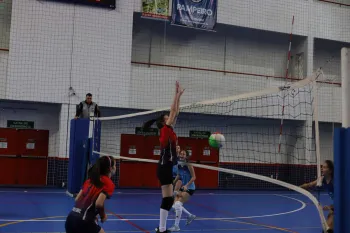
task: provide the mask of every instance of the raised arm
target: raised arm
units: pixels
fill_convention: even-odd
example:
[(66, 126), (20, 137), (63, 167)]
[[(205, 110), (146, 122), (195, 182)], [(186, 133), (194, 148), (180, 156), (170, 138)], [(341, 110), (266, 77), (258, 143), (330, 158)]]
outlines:
[[(174, 127), (175, 127), (177, 120), (177, 118), (180, 112), (180, 107), (179, 109), (180, 103), (180, 97), (179, 99), (177, 103), (176, 109), (176, 113), (174, 121), (172, 125)], [(178, 81), (177, 84), (176, 92), (178, 92), (178, 91), (180, 87)], [(184, 89), (182, 89), (180, 93), (180, 96), (181, 96), (184, 91)]]
[(181, 88), (178, 82), (176, 82), (176, 90), (173, 101), (171, 107), (169, 117), (166, 123), (166, 124), (170, 126), (170, 125), (174, 125), (175, 122), (176, 124), (176, 118), (178, 114), (179, 108), (179, 106), (180, 98), (184, 91), (185, 90)]

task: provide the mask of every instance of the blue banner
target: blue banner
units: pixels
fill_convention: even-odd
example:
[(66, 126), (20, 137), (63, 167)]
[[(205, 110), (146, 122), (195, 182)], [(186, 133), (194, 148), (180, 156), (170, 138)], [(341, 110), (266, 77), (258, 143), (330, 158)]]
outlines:
[(172, 11), (172, 24), (184, 26), (191, 27), (199, 29), (212, 30), (215, 26), (217, 19), (217, 0), (173, 0)]

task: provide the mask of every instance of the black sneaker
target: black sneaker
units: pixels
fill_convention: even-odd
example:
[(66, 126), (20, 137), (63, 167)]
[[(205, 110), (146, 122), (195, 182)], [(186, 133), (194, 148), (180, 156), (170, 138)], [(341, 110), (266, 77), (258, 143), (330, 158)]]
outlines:
[(155, 229), (156, 233), (172, 233), (168, 230), (164, 231), (165, 232), (160, 232), (158, 227)]

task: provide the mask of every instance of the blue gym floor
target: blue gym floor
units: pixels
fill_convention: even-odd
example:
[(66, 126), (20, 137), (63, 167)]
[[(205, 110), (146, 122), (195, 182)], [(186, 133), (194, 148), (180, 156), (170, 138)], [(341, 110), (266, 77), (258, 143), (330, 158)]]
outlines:
[[(185, 226), (185, 221), (181, 221), (180, 225), (182, 232), (245, 232), (249, 233), (276, 232), (321, 233), (321, 224), (316, 209), (306, 197), (293, 192), (227, 191), (197, 191), (193, 197), (185, 206), (190, 212), (197, 215), (197, 219), (189, 226)], [(42, 189), (0, 189), (0, 232), (65, 232), (64, 227), (65, 217), (72, 208), (74, 200), (66, 195), (64, 190)], [(159, 190), (116, 190), (114, 196), (106, 202), (105, 207), (108, 214), (108, 221), (101, 225), (106, 232), (153, 232), (159, 221), (159, 208), (161, 199)], [(172, 226), (175, 213), (171, 212), (168, 222), (168, 227)], [(327, 195), (322, 194), (320, 200), (329, 205), (329, 199)]]

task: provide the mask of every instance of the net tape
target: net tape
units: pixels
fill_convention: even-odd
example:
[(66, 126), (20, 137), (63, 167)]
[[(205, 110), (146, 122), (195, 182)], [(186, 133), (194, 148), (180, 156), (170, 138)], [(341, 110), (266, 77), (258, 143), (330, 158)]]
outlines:
[[(207, 100), (199, 102), (189, 104), (185, 104), (180, 106), (181, 109), (188, 108), (195, 108), (204, 105), (209, 105), (231, 101), (245, 99), (262, 96), (264, 95), (275, 94), (285, 90), (291, 90), (301, 88), (317, 80), (322, 73), (318, 70), (315, 74), (304, 79), (296, 82), (291, 83), (287, 83), (283, 86), (266, 88), (260, 91), (251, 92), (222, 98)], [(187, 163), (194, 167), (216, 171), (236, 175), (247, 177), (255, 179), (272, 183), (297, 192), (309, 198), (312, 203), (314, 204), (318, 211), (322, 226), (323, 230), (326, 231), (329, 229), (323, 211), (322, 207), (317, 199), (309, 192), (297, 186), (275, 179), (269, 177), (241, 171), (231, 169), (221, 168), (216, 167), (207, 165), (199, 164)], [(164, 111), (168, 111), (171, 109), (168, 107), (164, 108), (154, 109), (153, 110), (116, 116), (108, 117), (102, 117), (97, 119), (102, 121), (122, 119), (151, 114)], [(125, 156), (112, 155), (114, 158), (118, 159), (122, 159), (130, 161), (135, 161), (151, 163), (158, 163), (158, 160), (124, 157)], [(111, 155), (103, 152), (94, 151), (94, 153), (104, 156), (111, 156)], [(97, 118), (93, 119), (96, 120)]]

